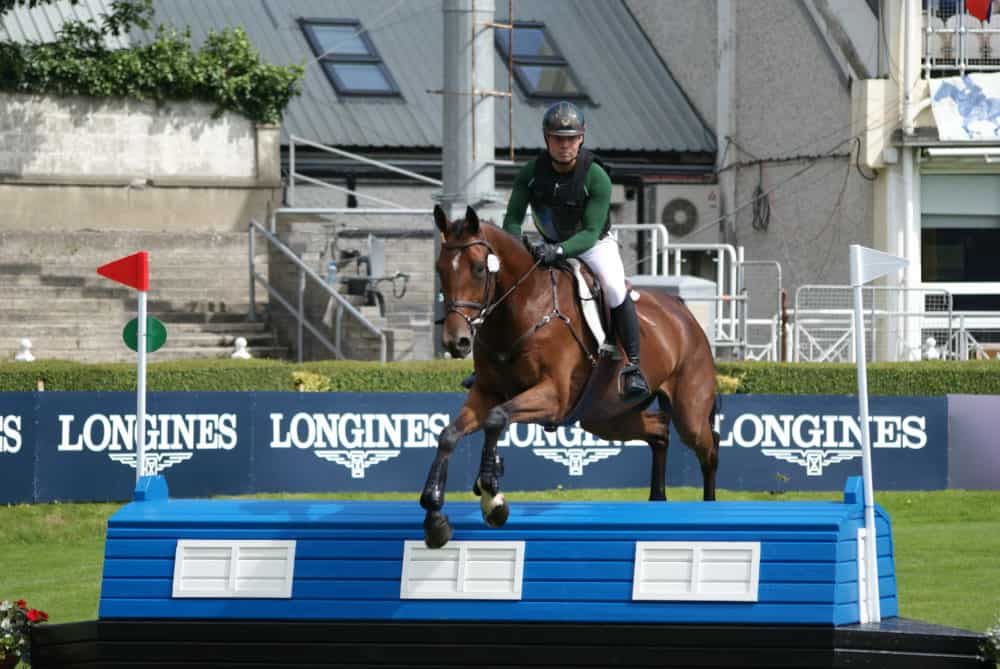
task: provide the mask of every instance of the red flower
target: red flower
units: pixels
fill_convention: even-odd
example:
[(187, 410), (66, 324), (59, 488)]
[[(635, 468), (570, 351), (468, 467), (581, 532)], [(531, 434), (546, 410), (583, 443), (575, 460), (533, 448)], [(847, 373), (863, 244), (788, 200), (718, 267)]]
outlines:
[(48, 616), (43, 612), (36, 609), (28, 609), (26, 616), (29, 621), (33, 623), (41, 622), (47, 620)]
[(26, 601), (22, 599), (20, 599), (15, 602), (15, 606), (18, 608), (22, 609), (26, 607)]

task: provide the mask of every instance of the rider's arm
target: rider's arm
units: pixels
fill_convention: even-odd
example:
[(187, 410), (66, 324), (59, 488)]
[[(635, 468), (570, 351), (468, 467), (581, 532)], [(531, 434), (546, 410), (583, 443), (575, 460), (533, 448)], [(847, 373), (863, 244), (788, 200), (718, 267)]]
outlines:
[(596, 163), (592, 163), (587, 174), (586, 187), (589, 194), (589, 198), (583, 214), (583, 222), (580, 231), (561, 244), (565, 256), (572, 257), (591, 249), (598, 240), (609, 213), (612, 186), (610, 179), (606, 172)]
[(521, 168), (516, 177), (503, 221), (503, 230), (518, 237), (521, 236), (522, 223), (529, 203), (530, 190), (529, 185), (534, 176), (534, 169), (535, 161), (531, 160)]

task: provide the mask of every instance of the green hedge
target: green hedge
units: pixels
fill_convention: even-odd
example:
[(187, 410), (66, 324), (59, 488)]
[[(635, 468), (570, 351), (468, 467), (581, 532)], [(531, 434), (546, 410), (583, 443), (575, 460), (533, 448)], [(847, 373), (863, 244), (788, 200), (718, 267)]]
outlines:
[[(875, 395), (932, 396), (951, 394), (975, 394), (1000, 395), (1000, 361), (950, 362), (878, 363), (869, 365), (867, 369), (869, 393)], [(723, 391), (762, 394), (824, 394), (853, 395), (857, 393), (856, 367), (851, 364), (805, 363), (719, 363), (720, 387)]]
[[(200, 360), (149, 364), (146, 387), (151, 391), (292, 391), (299, 382), (306, 391), (402, 391), (461, 392), (460, 382), (472, 369), (469, 361), (402, 362), (386, 364), (340, 361), (297, 364), (266, 360)], [(870, 393), (874, 395), (906, 395), (983, 394), (1000, 395), (1000, 361), (934, 362), (875, 364), (868, 367)], [(719, 387), (722, 393), (790, 394), (856, 394), (856, 377), (853, 365), (835, 364), (718, 363)], [(127, 391), (136, 389), (135, 364), (86, 364), (58, 361), (39, 361), (30, 363), (0, 363), (0, 391), (32, 391), (38, 378), (44, 379), (46, 391)]]

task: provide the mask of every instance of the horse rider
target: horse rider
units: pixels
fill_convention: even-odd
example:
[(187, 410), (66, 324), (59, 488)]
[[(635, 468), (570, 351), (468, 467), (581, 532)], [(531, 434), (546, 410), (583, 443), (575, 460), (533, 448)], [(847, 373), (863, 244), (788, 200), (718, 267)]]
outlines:
[(516, 177), (503, 222), (503, 230), (519, 237), (527, 206), (531, 204), (537, 228), (542, 238), (529, 246), (533, 256), (543, 265), (550, 266), (565, 258), (580, 257), (598, 277), (611, 311), (613, 327), (628, 359), (621, 373), (622, 399), (631, 400), (648, 395), (650, 391), (640, 368), (640, 334), (635, 305), (628, 295), (623, 264), (616, 239), (610, 235), (609, 211), (612, 186), (609, 176), (590, 151), (582, 146), (586, 127), (583, 112), (570, 102), (563, 101), (552, 105), (543, 113), (542, 126), (547, 150), (525, 165)]

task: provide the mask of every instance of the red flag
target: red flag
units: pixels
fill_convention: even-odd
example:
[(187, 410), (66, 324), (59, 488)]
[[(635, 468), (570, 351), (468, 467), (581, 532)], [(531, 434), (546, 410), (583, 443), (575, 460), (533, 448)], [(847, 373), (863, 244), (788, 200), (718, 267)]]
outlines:
[(97, 269), (98, 274), (141, 291), (149, 291), (148, 254), (145, 250), (132, 255), (113, 261), (102, 266)]
[(988, 22), (990, 20), (992, 9), (992, 0), (966, 0), (966, 12), (970, 15), (984, 22)]

